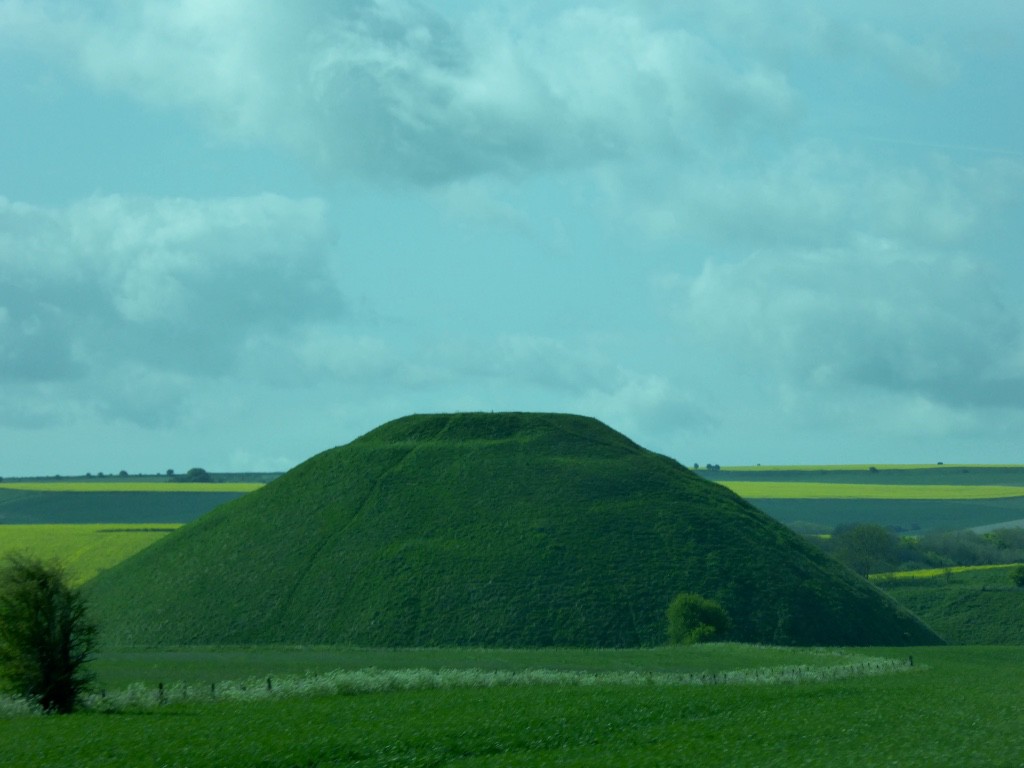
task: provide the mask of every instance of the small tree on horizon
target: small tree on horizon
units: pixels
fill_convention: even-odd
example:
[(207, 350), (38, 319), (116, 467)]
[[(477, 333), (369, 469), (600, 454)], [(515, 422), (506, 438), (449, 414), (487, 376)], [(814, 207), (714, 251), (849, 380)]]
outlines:
[(674, 644), (693, 644), (718, 639), (731, 629), (731, 622), (726, 611), (719, 603), (694, 593), (681, 593), (672, 600), (667, 612), (669, 640)]
[(58, 562), (49, 563), (18, 554), (11, 554), (0, 572), (0, 685), (12, 693), (36, 702), (47, 712), (70, 713), (93, 678), (85, 666), (91, 658), (96, 644), (97, 627), (88, 616), (84, 598), (79, 589), (70, 586), (66, 574)]

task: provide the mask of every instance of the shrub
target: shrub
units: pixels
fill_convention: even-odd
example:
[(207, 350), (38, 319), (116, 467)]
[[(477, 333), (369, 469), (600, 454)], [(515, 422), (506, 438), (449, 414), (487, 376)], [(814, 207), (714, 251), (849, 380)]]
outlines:
[(1016, 586), (1020, 587), (1024, 587), (1024, 565), (1019, 565), (1012, 569), (1010, 575), (1011, 579)]
[(94, 651), (97, 628), (87, 615), (84, 598), (79, 590), (71, 587), (61, 566), (14, 554), (8, 556), (6, 565), (0, 572), (0, 680), (10, 692), (37, 703), (47, 712), (67, 713), (73, 711), (77, 701), (93, 678), (84, 667)]
[(670, 642), (681, 644), (692, 644), (718, 639), (730, 629), (731, 623), (726, 611), (716, 602), (693, 593), (680, 593), (673, 600), (668, 609), (668, 629)]

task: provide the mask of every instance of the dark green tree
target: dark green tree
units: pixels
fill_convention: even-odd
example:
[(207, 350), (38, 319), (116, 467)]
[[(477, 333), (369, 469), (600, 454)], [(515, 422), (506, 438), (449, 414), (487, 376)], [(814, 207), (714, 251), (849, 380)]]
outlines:
[(858, 523), (850, 525), (837, 527), (831, 539), (830, 546), (831, 553), (835, 558), (863, 576), (873, 573), (895, 570), (900, 564), (903, 556), (899, 537), (887, 529), (879, 525), (867, 523)]
[(93, 678), (86, 666), (95, 649), (97, 628), (88, 615), (85, 600), (80, 590), (71, 586), (61, 565), (16, 554), (9, 556), (0, 573), (0, 684), (10, 692), (38, 702), (45, 712), (70, 713)]
[(718, 639), (730, 630), (731, 622), (725, 610), (716, 602), (694, 593), (681, 593), (673, 599), (668, 609), (668, 631), (670, 642), (678, 644), (691, 644)]
[(1011, 570), (1010, 576), (1013, 583), (1018, 587), (1024, 587), (1024, 565), (1018, 565)]

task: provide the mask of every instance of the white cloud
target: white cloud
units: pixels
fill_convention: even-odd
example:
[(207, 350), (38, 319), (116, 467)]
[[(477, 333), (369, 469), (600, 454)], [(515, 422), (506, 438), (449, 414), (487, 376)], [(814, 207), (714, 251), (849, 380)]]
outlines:
[(734, 264), (708, 262), (700, 276), (689, 283), (679, 316), (695, 337), (708, 339), (723, 355), (742, 360), (761, 376), (767, 375), (805, 390), (829, 391), (837, 395), (853, 387), (914, 394), (953, 406), (1024, 406), (1024, 319), (1017, 308), (1003, 303), (983, 263), (970, 257), (908, 253), (877, 242), (866, 242), (859, 248), (812, 252), (762, 252)]
[(0, 302), (5, 310), (0, 335), (3, 380), (38, 383), (84, 382), (81, 391), (102, 410), (140, 414), (150, 410), (149, 403), (179, 398), (191, 377), (212, 375), (232, 370), (247, 339), (272, 329), (279, 333), (301, 325), (343, 317), (345, 309), (330, 269), (330, 236), (321, 202), (266, 196), (202, 201), (187, 199), (128, 199), (117, 196), (95, 197), (61, 208), (41, 208), (0, 200)]
[(641, 13), (598, 7), (551, 9), (541, 20), (481, 11), (454, 23), (415, 3), (372, 1), (272, 3), (223, 0), (107, 4), (70, 13), (63, 4), (51, 3), (47, 22), (35, 14), (12, 15), (20, 32), (70, 54), (79, 70), (101, 87), (120, 90), (148, 103), (191, 111), (220, 132), (247, 141), (285, 143), (322, 170), (433, 183), (494, 173), (514, 175), (534, 169), (581, 167), (639, 155), (698, 151), (709, 139), (720, 140), (790, 118), (795, 97), (783, 73), (760, 64), (734, 64), (728, 55), (680, 27), (651, 25)]

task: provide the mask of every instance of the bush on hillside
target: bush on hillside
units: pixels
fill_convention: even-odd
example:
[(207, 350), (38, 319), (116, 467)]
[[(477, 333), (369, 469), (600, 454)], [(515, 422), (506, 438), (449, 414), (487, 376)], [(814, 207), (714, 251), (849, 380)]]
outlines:
[(730, 629), (731, 623), (725, 610), (716, 602), (693, 593), (680, 593), (673, 600), (668, 609), (668, 629), (670, 642), (678, 644), (692, 644), (719, 639)]

